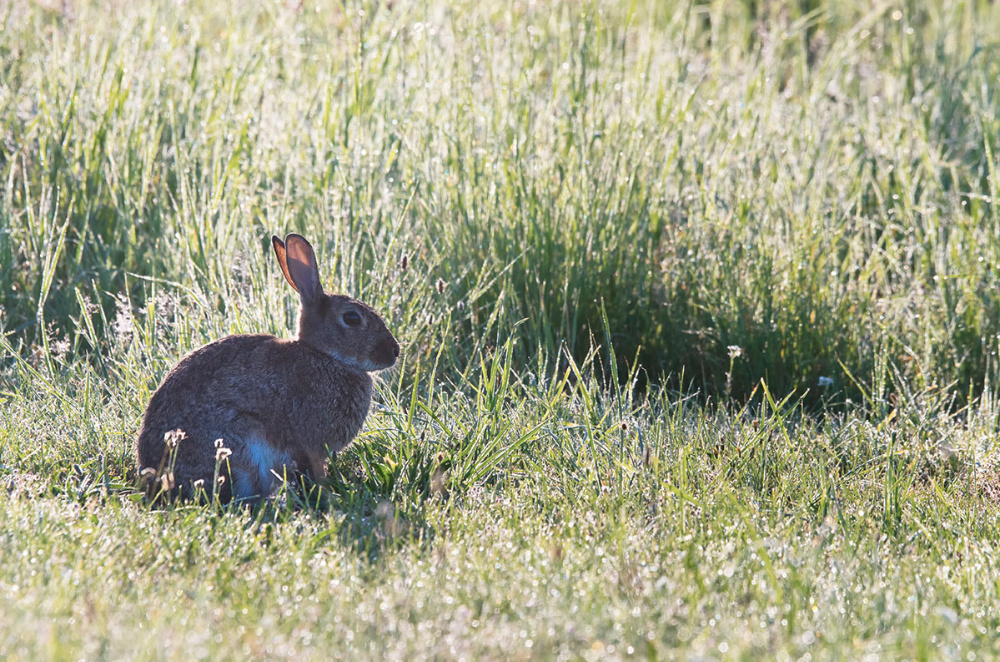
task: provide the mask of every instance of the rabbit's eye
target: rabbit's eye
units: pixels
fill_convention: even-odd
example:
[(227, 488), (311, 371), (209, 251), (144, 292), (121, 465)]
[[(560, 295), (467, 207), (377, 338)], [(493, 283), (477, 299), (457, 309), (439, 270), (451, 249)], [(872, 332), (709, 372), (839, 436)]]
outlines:
[(358, 327), (361, 325), (362, 321), (361, 315), (357, 312), (352, 310), (347, 312), (342, 315), (342, 320), (346, 326), (353, 327)]

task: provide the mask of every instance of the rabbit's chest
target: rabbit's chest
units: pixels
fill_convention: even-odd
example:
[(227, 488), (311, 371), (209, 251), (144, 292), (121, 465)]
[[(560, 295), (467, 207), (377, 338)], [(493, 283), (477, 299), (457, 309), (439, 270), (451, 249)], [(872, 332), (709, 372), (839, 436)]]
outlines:
[(353, 397), (347, 398), (331, 399), (322, 403), (317, 403), (317, 408), (325, 411), (325, 416), (318, 420), (314, 430), (314, 435), (317, 441), (331, 450), (338, 451), (351, 442), (361, 429), (370, 407), (370, 397)]
[[(344, 393), (332, 393), (327, 391), (318, 390), (265, 414), (262, 418), (271, 423), (266, 424), (270, 445), (280, 448), (300, 449), (311, 456), (325, 456), (331, 452), (339, 452), (351, 442), (361, 429), (370, 405), (370, 395), (355, 393), (349, 397)], [(269, 457), (262, 450), (261, 457)]]

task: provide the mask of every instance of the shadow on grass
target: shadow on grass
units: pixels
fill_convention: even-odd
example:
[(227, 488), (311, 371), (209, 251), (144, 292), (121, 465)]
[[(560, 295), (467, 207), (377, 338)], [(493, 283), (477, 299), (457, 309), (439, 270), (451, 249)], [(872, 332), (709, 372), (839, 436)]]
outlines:
[(414, 543), (423, 544), (434, 538), (435, 532), (425, 516), (424, 503), (430, 499), (447, 498), (440, 467), (437, 474), (424, 462), (414, 462), (415, 466), (408, 468), (394, 462), (383, 460), (387, 470), (368, 471), (358, 453), (352, 450), (331, 462), (330, 473), (323, 481), (315, 482), (301, 475), (284, 482), (271, 497), (255, 503), (241, 502), (223, 503), (202, 492), (196, 498), (181, 498), (165, 493), (150, 495), (138, 478), (114, 483), (117, 489), (87, 496), (72, 487), (56, 491), (67, 497), (84, 500), (116, 498), (123, 501), (130, 501), (149, 512), (170, 513), (193, 512), (214, 513), (221, 517), (235, 514), (245, 519), (245, 524), (266, 547), (274, 536), (276, 525), (292, 525), (305, 519), (318, 525), (302, 545), (318, 549), (334, 540), (341, 546), (352, 549), (370, 564), (377, 564), (386, 553)]

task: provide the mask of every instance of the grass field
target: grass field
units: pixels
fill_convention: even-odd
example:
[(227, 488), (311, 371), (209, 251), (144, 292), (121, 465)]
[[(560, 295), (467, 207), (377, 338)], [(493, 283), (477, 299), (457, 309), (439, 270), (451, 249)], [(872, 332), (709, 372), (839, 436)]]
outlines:
[[(985, 659), (1000, 657), (1000, 494), (998, 467), (1000, 288), (1000, 5), (989, 2), (751, 2), (444, 0), (361, 2), (12, 2), (0, 4), (0, 659), (151, 659)], [(294, 231), (313, 240), (328, 290), (358, 296), (383, 313), (404, 348), (399, 367), (382, 375), (364, 433), (307, 495), (290, 491), (254, 511), (184, 504), (153, 510), (138, 492), (131, 447), (145, 403), (167, 370), (187, 351), (230, 332), (291, 333), (297, 303), (270, 254), (270, 236)]]

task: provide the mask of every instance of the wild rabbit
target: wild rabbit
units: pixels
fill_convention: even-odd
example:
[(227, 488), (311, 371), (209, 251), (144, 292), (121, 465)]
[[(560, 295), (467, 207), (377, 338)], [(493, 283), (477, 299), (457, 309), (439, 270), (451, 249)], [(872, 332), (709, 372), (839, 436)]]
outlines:
[(372, 388), (370, 373), (393, 366), (401, 348), (379, 315), (366, 304), (348, 297), (323, 292), (314, 251), (308, 241), (298, 234), (288, 234), (284, 242), (274, 235), (271, 243), (284, 276), (300, 297), (298, 332), (294, 339), (281, 339), (271, 335), (230, 335), (188, 353), (167, 375), (148, 403), (135, 445), (139, 473), (147, 479), (151, 495), (165, 493), (190, 497), (203, 487), (205, 495), (217, 494), (223, 503), (235, 499), (252, 503), (269, 496), (286, 476), (305, 474), (315, 480), (325, 476), (327, 458), (349, 445), (359, 431), (369, 410)]

